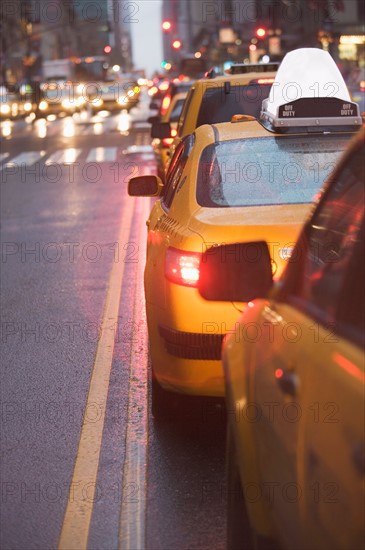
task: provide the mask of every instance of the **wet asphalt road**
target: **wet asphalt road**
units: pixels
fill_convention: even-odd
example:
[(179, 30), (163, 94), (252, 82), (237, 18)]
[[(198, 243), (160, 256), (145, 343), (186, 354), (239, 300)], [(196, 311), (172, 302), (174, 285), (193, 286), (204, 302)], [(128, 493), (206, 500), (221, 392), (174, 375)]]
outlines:
[[(142, 282), (146, 235), (145, 222), (150, 206), (149, 199), (133, 199), (127, 196), (127, 180), (133, 175), (154, 172), (155, 168), (150, 142), (146, 107), (142, 104), (129, 115), (71, 120), (67, 118), (29, 124), (19, 120), (10, 129), (2, 124), (1, 171), (1, 221), (2, 243), (1, 278), (1, 370), (2, 478), (1, 547), (5, 550), (53, 549), (59, 547), (61, 534), (71, 529), (65, 513), (73, 500), (80, 504), (77, 529), (85, 532), (86, 547), (92, 549), (136, 548), (163, 549), (224, 549), (224, 460), (225, 422), (221, 411), (206, 403), (184, 402), (180, 422), (156, 424), (149, 414), (148, 356)], [(80, 433), (92, 427), (92, 446), (86, 447), (87, 473), (75, 477), (76, 464), (81, 454)], [(113, 333), (113, 346), (103, 339), (106, 332)], [(94, 478), (89, 471), (89, 464), (97, 460)], [(90, 389), (91, 379), (97, 380), (96, 395)], [(97, 379), (97, 365), (101, 356), (101, 373)], [(107, 299), (114, 313), (108, 318)], [(109, 345), (110, 365), (105, 368)]]

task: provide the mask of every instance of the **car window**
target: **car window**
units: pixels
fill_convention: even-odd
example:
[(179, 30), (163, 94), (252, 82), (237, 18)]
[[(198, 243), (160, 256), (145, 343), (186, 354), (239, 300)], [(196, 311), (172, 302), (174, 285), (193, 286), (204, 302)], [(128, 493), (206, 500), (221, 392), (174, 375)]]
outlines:
[(350, 141), (352, 134), (342, 134), (341, 136), (329, 135), (273, 136), (262, 138), (231, 140), (211, 144), (203, 150), (199, 163), (197, 183), (197, 201), (201, 206), (214, 207), (232, 207), (311, 203), (326, 177), (334, 166), (337, 159)]
[(191, 88), (185, 100), (179, 119), (177, 129), (177, 135), (181, 137), (182, 133), (182, 131), (185, 119), (195, 91), (195, 88)]
[(254, 84), (248, 85), (231, 85), (227, 82), (229, 86), (223, 87), (210, 87), (205, 91), (198, 115), (197, 123), (197, 127), (204, 124), (211, 124), (230, 121), (233, 115), (240, 114), (250, 115), (259, 118), (263, 100), (269, 96), (271, 85), (267, 84), (263, 85)]
[(171, 205), (174, 197), (177, 186), (189, 156), (189, 154), (194, 143), (195, 139), (194, 135), (190, 134), (180, 143), (172, 159), (169, 171), (167, 175), (164, 194), (162, 201), (163, 205), (168, 209)]
[[(299, 259), (301, 266), (297, 288), (295, 293), (300, 302), (316, 316), (335, 324), (343, 322), (358, 327), (363, 323), (364, 296), (363, 257), (363, 231), (365, 198), (364, 193), (364, 172), (363, 151), (359, 151), (352, 157), (351, 162), (347, 162), (312, 218), (308, 229), (305, 249), (301, 249), (303, 253), (303, 260)], [(362, 271), (361, 282), (359, 277)]]

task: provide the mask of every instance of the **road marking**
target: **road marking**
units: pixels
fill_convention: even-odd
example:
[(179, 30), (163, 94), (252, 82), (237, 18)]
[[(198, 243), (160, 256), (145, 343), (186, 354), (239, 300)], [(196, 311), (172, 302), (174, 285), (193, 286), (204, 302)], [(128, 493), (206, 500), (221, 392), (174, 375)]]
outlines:
[(82, 150), (74, 148), (67, 148), (62, 150), (58, 150), (49, 156), (45, 163), (46, 165), (63, 163), (66, 164), (71, 164), (75, 163)]
[(42, 150), (40, 151), (32, 151), (24, 152), (16, 156), (10, 161), (6, 163), (5, 167), (11, 167), (16, 165), (25, 166), (30, 166), (40, 160), (47, 152)]
[[(86, 415), (82, 426), (79, 445), (75, 462), (73, 475), (70, 486), (70, 492), (63, 523), (59, 543), (59, 550), (81, 550), (86, 549), (93, 507), (105, 416), (105, 412), (115, 340), (115, 327), (118, 320), (119, 307), (125, 263), (122, 261), (113, 263), (109, 281), (109, 286), (106, 299), (101, 327), (101, 333), (96, 352), (85, 410), (98, 403), (100, 407), (100, 419), (96, 422), (92, 420), (88, 423)], [(121, 216), (122, 220), (118, 237), (118, 242), (125, 242), (127, 236), (130, 232), (131, 221), (135, 208), (136, 200), (133, 208), (128, 204), (124, 209)]]
[(115, 161), (117, 152), (117, 147), (98, 147), (96, 148), (92, 148), (89, 153), (87, 157), (86, 162), (96, 162)]
[[(148, 413), (148, 343), (143, 284), (143, 273), (145, 262), (145, 254), (146, 244), (141, 232), (145, 232), (145, 225), (140, 222), (138, 239), (140, 255), (138, 261), (133, 317), (139, 326), (138, 338), (133, 341), (131, 353), (128, 398), (128, 418), (133, 418), (133, 422), (127, 424), (125, 458), (123, 470), (122, 485), (125, 489), (126, 494), (123, 494), (120, 521), (119, 546), (120, 550), (140, 550), (146, 547), (145, 533), (147, 478)], [(149, 212), (149, 201), (139, 199), (138, 205), (142, 211), (138, 216), (138, 220), (147, 220)]]
[[(127, 147), (127, 148), (122, 151), (123, 154), (130, 154), (149, 153), (153, 153), (153, 149), (151, 145), (149, 144), (143, 144), (145, 145), (139, 144), (135, 144), (137, 145), (132, 145)], [(137, 134), (137, 136), (140, 135), (141, 134)]]
[(0, 154), (0, 162), (3, 162), (9, 155), (9, 153), (4, 153)]

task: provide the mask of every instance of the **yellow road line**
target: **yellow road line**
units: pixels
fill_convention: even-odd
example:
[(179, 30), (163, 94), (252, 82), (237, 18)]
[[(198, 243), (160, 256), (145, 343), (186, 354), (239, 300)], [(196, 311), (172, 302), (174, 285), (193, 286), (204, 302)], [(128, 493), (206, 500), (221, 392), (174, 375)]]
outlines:
[[(86, 414), (83, 422), (70, 490), (59, 542), (59, 550), (82, 550), (87, 548), (87, 543), (95, 493), (107, 398), (114, 347), (115, 337), (115, 329), (118, 319), (118, 315), (124, 269), (124, 258), (119, 257), (117, 262), (113, 263), (109, 280), (109, 284), (103, 316), (101, 335), (98, 343), (85, 410), (96, 405), (100, 408), (100, 419), (88, 421)], [(134, 201), (123, 209), (118, 239), (119, 244), (123, 243), (129, 234), (134, 208)]]
[(143, 288), (143, 273), (145, 262), (146, 239), (145, 241), (146, 227), (144, 222), (148, 217), (150, 206), (149, 201), (140, 199), (138, 204), (143, 212), (137, 218), (141, 220), (138, 240), (139, 252), (136, 279), (137, 284), (135, 293), (133, 319), (138, 322), (138, 338), (132, 344), (130, 367), (130, 376), (128, 396), (128, 416), (129, 420), (127, 428), (125, 458), (123, 470), (123, 485), (122, 504), (120, 521), (119, 548), (123, 550), (142, 550), (145, 546), (145, 527), (147, 483), (147, 456), (148, 434), (148, 402), (147, 393), (148, 375), (147, 371), (148, 363), (148, 343), (144, 293)]

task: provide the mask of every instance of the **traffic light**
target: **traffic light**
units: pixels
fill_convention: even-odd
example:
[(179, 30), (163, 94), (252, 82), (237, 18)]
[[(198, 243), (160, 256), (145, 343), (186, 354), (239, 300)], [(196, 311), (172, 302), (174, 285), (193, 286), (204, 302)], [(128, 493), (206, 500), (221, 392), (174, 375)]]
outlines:
[(171, 63), (167, 62), (168, 61), (165, 61), (161, 62), (161, 68), (166, 69), (164, 70), (169, 71), (172, 67)]
[(266, 34), (266, 29), (262, 28), (264, 27), (260, 27), (256, 29), (256, 36), (261, 39), (265, 38)]
[(168, 20), (164, 20), (162, 23), (162, 29), (166, 32), (170, 31), (172, 26), (171, 22)]
[(180, 49), (182, 45), (181, 41), (177, 39), (172, 42), (172, 47), (176, 50)]
[(104, 45), (104, 52), (105, 54), (109, 54), (112, 50), (111, 46), (110, 45), (106, 45), (105, 47)]

